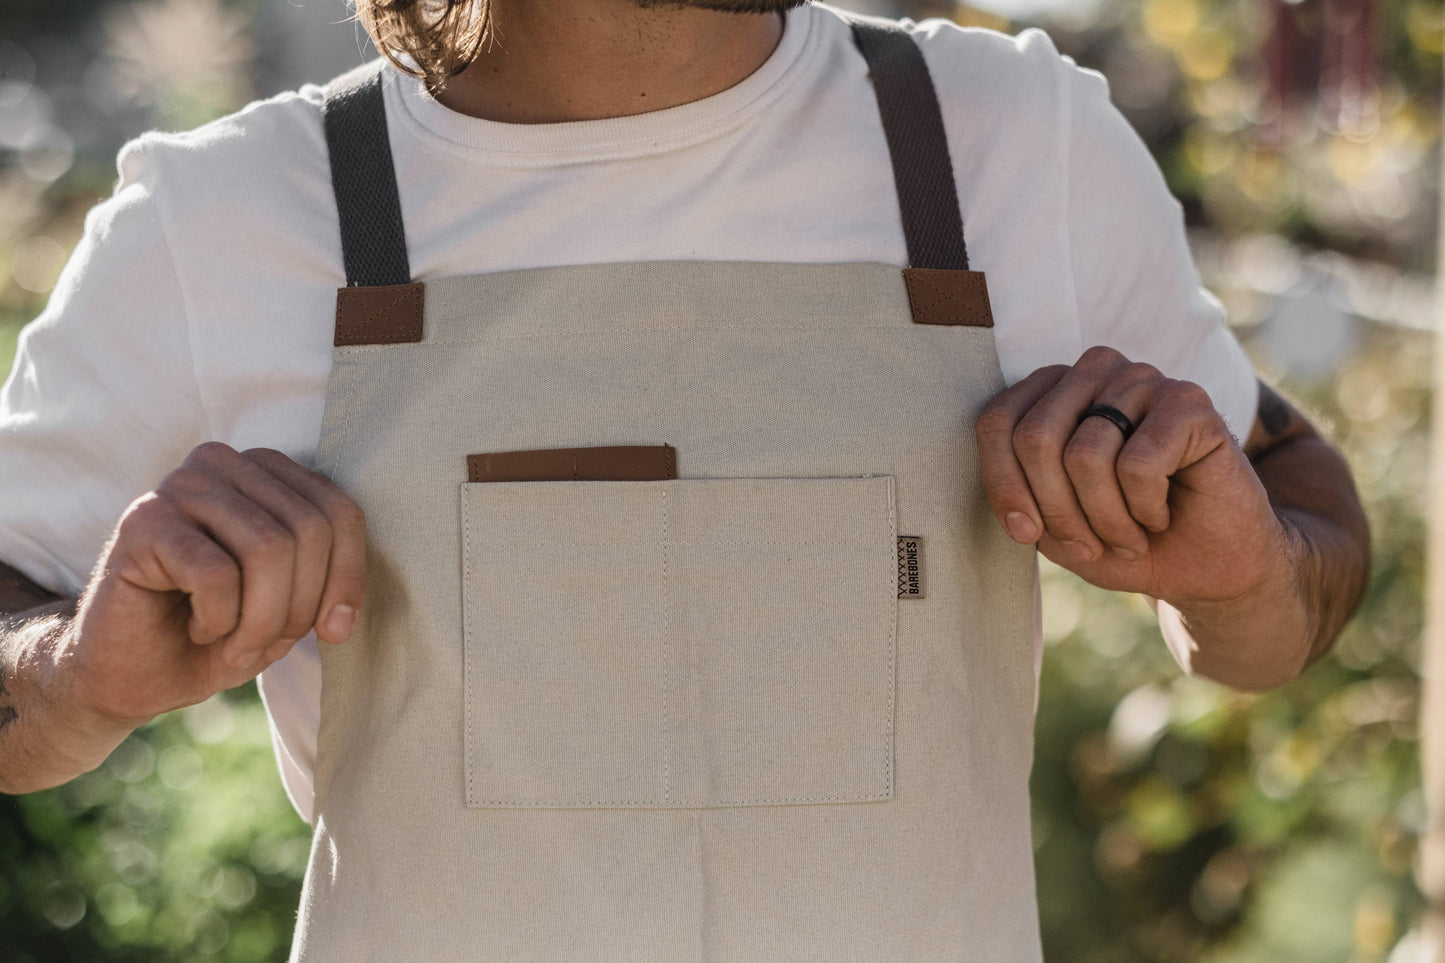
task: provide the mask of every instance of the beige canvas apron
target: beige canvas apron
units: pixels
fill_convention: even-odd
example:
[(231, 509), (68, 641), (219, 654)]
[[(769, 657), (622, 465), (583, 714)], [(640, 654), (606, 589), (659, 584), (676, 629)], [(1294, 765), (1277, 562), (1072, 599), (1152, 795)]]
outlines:
[[(946, 143), (928, 72), (910, 36), (888, 21), (858, 21), (854, 38), (868, 59), (894, 164), (911, 265), (670, 261), (554, 267), (412, 281), (380, 96), (380, 58), (332, 82), (325, 111), (349, 285), (338, 290), (337, 336), (317, 463), (368, 516), (369, 581), (362, 621), (345, 645), (323, 647), (314, 833), (292, 961), (856, 961), (1041, 959), (1028, 816), (1033, 719), (1032, 550), (1010, 543), (990, 513), (981, 484), (972, 421), (1002, 385), (983, 274), (969, 270)], [(518, 465), (528, 480), (473, 480)]]

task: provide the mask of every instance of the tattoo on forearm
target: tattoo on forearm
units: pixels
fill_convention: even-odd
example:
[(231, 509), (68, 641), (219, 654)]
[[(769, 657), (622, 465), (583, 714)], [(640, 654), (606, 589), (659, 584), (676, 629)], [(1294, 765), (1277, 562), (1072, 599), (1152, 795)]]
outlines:
[(1258, 412), (1259, 422), (1272, 438), (1280, 438), (1291, 428), (1292, 419), (1290, 406), (1284, 399), (1264, 382), (1260, 381)]
[[(5, 640), (0, 638), (0, 734), (18, 718), (18, 713), (11, 703), (10, 696), (6, 686), (6, 677), (9, 646), (5, 645)], [(0, 622), (0, 631), (3, 631), (4, 622)]]
[[(8, 725), (18, 719), (18, 713), (13, 707), (7, 704), (0, 704), (0, 732), (3, 732)], [(0, 700), (8, 699), (8, 694), (4, 686), (3, 672), (0, 672)]]
[(8, 687), (15, 670), (11, 659), (19, 659), (24, 644), (21, 640), (22, 635), (30, 631), (34, 623), (25, 624), (24, 615), (46, 605), (53, 612), (73, 615), (75, 599), (61, 596), (37, 584), (6, 563), (0, 561), (0, 736), (19, 717), (15, 699)]

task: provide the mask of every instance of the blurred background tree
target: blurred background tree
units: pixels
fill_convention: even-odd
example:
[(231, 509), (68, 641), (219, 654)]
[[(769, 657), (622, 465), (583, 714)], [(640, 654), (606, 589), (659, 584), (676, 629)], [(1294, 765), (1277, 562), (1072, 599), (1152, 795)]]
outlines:
[[(1151, 148), (1184, 208), (1197, 265), (1263, 373), (1326, 425), (1351, 460), (1375, 527), (1375, 569), (1366, 606), (1328, 657), (1284, 689), (1251, 696), (1183, 675), (1169, 656), (1143, 600), (1100, 593), (1045, 562), (1045, 652), (1033, 779), (1034, 841), (1046, 957), (1066, 961), (1423, 961), (1429, 957), (1411, 931), (1422, 904), (1411, 872), (1425, 818), (1417, 752), (1424, 521), (1445, 8), (1440, 0), (1120, 0), (981, 0), (976, 8), (934, 0), (895, 3), (846, 3), (865, 13), (940, 16), (1009, 33), (1041, 25), (1067, 55), (1109, 77), (1114, 100)], [(0, 799), (0, 957), (15, 963), (285, 959), (310, 836), (282, 793), (257, 692), (249, 685), (158, 719), (134, 733), (101, 768), (52, 791)], [(6, 33), (0, 40), (0, 370), (8, 370), (19, 326), (40, 313), (93, 204), (112, 190), (118, 146), (147, 128), (186, 129), (278, 91), (325, 79), (375, 53), (341, 0), (70, 0), (2, 0)]]

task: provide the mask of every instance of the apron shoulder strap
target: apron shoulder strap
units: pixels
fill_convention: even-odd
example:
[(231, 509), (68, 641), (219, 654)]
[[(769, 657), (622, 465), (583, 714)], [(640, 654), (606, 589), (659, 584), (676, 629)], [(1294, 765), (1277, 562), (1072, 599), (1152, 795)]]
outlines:
[(387, 60), (380, 56), (332, 79), (324, 89), (322, 110), (333, 187), (338, 213), (346, 286), (337, 289), (334, 346), (419, 342), (423, 338), (424, 284), (411, 280), (401, 209), (386, 120), (382, 87)]
[(853, 38), (869, 67), (893, 169), (910, 266), (901, 271), (915, 323), (993, 327), (993, 316), (984, 272), (969, 269), (960, 207), (948, 144), (936, 91), (920, 47), (909, 32), (897, 21), (848, 15)]
[(850, 18), (854, 41), (868, 64), (893, 165), (910, 265), (915, 268), (967, 270), (968, 261), (951, 159), (937, 96), (921, 50), (908, 31), (894, 20)]
[[(909, 33), (896, 21), (849, 16), (854, 41), (868, 63), (893, 166), (910, 266), (903, 271), (915, 322), (993, 326), (983, 273), (969, 270), (955, 181), (937, 96), (922, 51)], [(334, 78), (324, 89), (323, 118), (339, 221), (347, 287), (338, 289), (336, 345), (421, 341), (422, 283), (412, 281), (385, 113), (382, 87), (387, 61), (381, 56)]]
[(403, 284), (411, 281), (402, 216), (384, 106), (382, 85), (387, 61), (381, 56), (334, 78), (324, 88), (322, 109), (333, 188), (338, 209), (344, 266), (348, 286), (377, 286)]

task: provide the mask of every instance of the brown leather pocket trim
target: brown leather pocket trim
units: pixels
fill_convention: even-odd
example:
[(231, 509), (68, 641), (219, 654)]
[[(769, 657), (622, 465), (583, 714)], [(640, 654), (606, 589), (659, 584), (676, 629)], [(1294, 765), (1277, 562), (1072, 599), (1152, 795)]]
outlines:
[(947, 269), (905, 268), (902, 272), (908, 295), (914, 323), (990, 327), (994, 326), (984, 273), (980, 271)]
[(420, 342), (423, 336), (424, 282), (410, 282), (405, 284), (370, 286), (350, 286), (337, 288), (334, 346)]
[(597, 446), (482, 453), (467, 455), (468, 482), (576, 480), (656, 480), (676, 478), (675, 449), (670, 444), (652, 446)]

